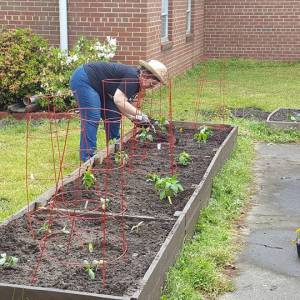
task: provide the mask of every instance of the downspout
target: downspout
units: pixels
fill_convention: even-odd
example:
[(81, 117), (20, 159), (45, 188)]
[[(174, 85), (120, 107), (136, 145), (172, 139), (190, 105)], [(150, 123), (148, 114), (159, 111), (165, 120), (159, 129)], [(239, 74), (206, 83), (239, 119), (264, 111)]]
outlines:
[(67, 16), (68, 18), (67, 7), (67, 0), (59, 0), (59, 15), (60, 33), (60, 49), (67, 52), (68, 50), (68, 21)]

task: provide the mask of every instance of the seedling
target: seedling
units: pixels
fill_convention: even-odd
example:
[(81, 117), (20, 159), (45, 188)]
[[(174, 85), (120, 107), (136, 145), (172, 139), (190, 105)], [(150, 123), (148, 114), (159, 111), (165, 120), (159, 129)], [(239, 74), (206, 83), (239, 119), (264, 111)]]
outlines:
[(162, 132), (166, 132), (167, 130), (167, 126), (169, 125), (169, 121), (165, 118), (167, 117), (161, 116), (159, 117), (158, 117), (155, 123), (156, 126), (157, 124), (158, 129)]
[(144, 222), (142, 221), (137, 224), (133, 226), (132, 227), (130, 231), (131, 232), (135, 231), (138, 235), (139, 231), (139, 229), (143, 224)]
[(94, 250), (94, 246), (92, 242), (90, 242), (89, 241), (88, 246), (89, 253), (93, 253)]
[(153, 141), (153, 137), (151, 133), (145, 128), (142, 128), (140, 133), (137, 136), (138, 139), (143, 142), (149, 141), (151, 142)]
[(160, 179), (160, 176), (154, 173), (150, 173), (146, 175), (147, 179), (146, 181), (148, 182), (152, 182), (156, 183), (157, 180)]
[(118, 163), (120, 165), (126, 165), (128, 163), (129, 159), (129, 158), (128, 154), (124, 151), (118, 151), (117, 153), (116, 151), (114, 158), (117, 164)]
[(83, 268), (84, 270), (88, 275), (91, 281), (95, 279), (95, 274), (98, 269), (98, 267), (102, 266), (104, 263), (104, 261), (102, 260), (94, 260), (90, 263), (88, 260), (84, 260), (83, 263)]
[(154, 182), (154, 185), (160, 196), (160, 200), (167, 199), (168, 199), (169, 203), (172, 204), (172, 198), (177, 195), (177, 193), (184, 190), (181, 184), (177, 179), (177, 178), (176, 174), (170, 177), (161, 177), (155, 174), (149, 174), (148, 177), (148, 181), (150, 181)]
[(94, 186), (96, 180), (92, 170), (92, 168), (88, 167), (86, 171), (84, 172), (82, 180), (83, 184), (83, 186), (87, 189), (89, 189)]
[(6, 253), (2, 253), (0, 257), (0, 266), (4, 267), (5, 268), (12, 268), (16, 266), (18, 262), (19, 259), (18, 258), (13, 256), (8, 256)]
[(296, 114), (295, 116), (291, 115), (289, 117), (290, 120), (296, 122), (300, 122), (300, 113)]
[(51, 232), (51, 230), (48, 222), (44, 222), (41, 226), (37, 231), (37, 234), (40, 235), (41, 235), (47, 232), (50, 234)]
[(185, 166), (189, 165), (189, 164), (191, 160), (191, 158), (190, 153), (189, 155), (186, 151), (182, 151), (179, 155), (177, 159), (177, 163), (180, 165)]
[(100, 198), (101, 206), (102, 209), (105, 210), (107, 209), (110, 202), (110, 199), (106, 198)]
[(200, 127), (199, 132), (198, 132), (194, 134), (194, 138), (199, 144), (202, 143), (206, 143), (209, 137), (213, 135), (213, 134), (212, 130), (205, 126), (201, 128)]

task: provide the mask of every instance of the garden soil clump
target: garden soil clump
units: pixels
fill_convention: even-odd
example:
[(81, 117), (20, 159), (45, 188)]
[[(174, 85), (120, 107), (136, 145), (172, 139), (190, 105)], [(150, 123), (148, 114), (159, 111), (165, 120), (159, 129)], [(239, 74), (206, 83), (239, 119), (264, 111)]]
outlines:
[[(176, 129), (176, 141), (172, 148), (164, 139), (158, 142), (143, 142), (131, 137), (124, 150), (129, 154), (128, 164), (118, 165), (111, 154), (102, 164), (97, 164), (92, 168), (97, 181), (94, 190), (85, 190), (82, 185), (82, 177), (66, 185), (59, 191), (53, 211), (47, 206), (31, 213), (30, 227), (26, 216), (21, 217), (0, 228), (0, 252), (16, 257), (20, 260), (14, 268), (0, 268), (0, 283), (28, 285), (119, 296), (135, 289), (149, 267), (173, 226), (177, 218), (174, 213), (182, 210), (202, 178), (217, 151), (232, 129), (231, 127), (222, 125), (211, 129), (213, 134), (206, 142), (198, 143), (193, 138), (198, 129)], [(160, 200), (152, 182), (147, 182), (147, 175), (155, 173), (161, 176), (169, 176), (171, 171), (175, 174), (185, 190), (174, 197), (172, 206), (166, 199)], [(95, 272), (95, 279), (91, 280), (83, 267), (83, 260), (90, 262), (95, 259), (102, 262)], [(178, 166), (176, 157), (183, 151), (188, 152), (192, 159), (188, 166)], [(109, 199), (105, 216), (101, 211), (99, 203), (99, 194), (106, 195)], [(79, 215), (72, 215), (67, 209), (82, 211)], [(52, 223), (49, 228), (45, 227), (45, 232), (40, 231), (44, 223)], [(37, 266), (37, 274), (33, 277), (33, 272)], [(39, 249), (44, 249), (42, 257)], [(93, 244), (92, 251), (88, 245)], [(42, 260), (37, 264), (40, 256)], [(105, 286), (102, 285), (105, 277)]]

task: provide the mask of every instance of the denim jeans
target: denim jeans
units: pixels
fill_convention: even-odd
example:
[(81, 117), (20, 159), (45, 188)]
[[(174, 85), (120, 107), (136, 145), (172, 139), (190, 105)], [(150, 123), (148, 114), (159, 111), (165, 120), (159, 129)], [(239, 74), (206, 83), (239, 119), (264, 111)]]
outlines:
[(80, 112), (81, 123), (80, 146), (80, 160), (85, 161), (94, 155), (97, 147), (97, 134), (100, 118), (104, 120), (107, 142), (111, 139), (119, 139), (120, 135), (119, 133), (120, 129), (120, 114), (112, 99), (108, 99), (104, 104), (99, 94), (91, 85), (88, 76), (84, 70), (83, 66), (79, 66), (72, 75), (70, 82), (70, 86), (76, 99), (77, 99)]

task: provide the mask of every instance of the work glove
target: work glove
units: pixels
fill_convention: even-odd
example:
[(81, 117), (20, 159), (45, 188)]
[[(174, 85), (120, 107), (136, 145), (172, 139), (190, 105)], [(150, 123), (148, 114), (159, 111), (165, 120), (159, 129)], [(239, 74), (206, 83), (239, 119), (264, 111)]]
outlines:
[(138, 127), (142, 127), (146, 128), (152, 125), (148, 116), (147, 115), (142, 113), (141, 115), (136, 115), (132, 120), (133, 123)]

